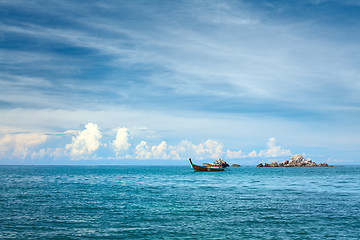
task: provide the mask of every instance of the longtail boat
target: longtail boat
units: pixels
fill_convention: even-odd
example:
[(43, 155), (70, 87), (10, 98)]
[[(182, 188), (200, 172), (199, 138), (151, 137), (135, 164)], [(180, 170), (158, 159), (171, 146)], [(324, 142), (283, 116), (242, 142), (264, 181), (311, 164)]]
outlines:
[(210, 166), (212, 165), (202, 166), (194, 165), (192, 162), (191, 158), (189, 158), (189, 160), (193, 169), (195, 170), (193, 171), (224, 171), (224, 168), (221, 166)]

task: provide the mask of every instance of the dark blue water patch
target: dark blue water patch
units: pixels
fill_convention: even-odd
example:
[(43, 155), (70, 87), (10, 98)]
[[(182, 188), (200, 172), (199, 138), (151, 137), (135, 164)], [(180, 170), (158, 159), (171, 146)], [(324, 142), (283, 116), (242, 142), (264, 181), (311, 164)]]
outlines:
[(282, 168), (275, 169), (245, 168), (232, 168), (228, 171), (216, 173), (195, 173), (190, 167), (130, 166), (0, 166), (0, 239), (50, 239), (54, 238), (69, 239), (97, 238), (104, 239), (357, 239), (360, 234), (360, 182), (359, 177), (360, 167), (328, 168)]

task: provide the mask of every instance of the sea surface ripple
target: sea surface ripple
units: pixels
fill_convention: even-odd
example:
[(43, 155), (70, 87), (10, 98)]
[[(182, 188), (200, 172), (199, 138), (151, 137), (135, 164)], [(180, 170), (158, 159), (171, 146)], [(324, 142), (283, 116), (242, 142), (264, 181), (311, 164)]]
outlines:
[(260, 168), (250, 167), (232, 168), (223, 172), (195, 172), (188, 166), (0, 166), (0, 239), (88, 239), (92, 238), (105, 239), (345, 239), (360, 239), (360, 167), (354, 166), (327, 168)]

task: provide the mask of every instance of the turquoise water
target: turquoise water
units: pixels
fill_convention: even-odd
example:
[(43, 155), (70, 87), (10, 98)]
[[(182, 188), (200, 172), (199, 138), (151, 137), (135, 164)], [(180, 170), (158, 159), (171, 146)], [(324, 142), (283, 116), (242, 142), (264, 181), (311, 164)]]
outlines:
[(0, 166), (0, 239), (87, 239), (91, 238), (106, 239), (360, 239), (360, 167), (308, 168), (260, 168), (250, 167), (232, 168), (224, 172), (195, 172), (189, 167), (179, 166)]

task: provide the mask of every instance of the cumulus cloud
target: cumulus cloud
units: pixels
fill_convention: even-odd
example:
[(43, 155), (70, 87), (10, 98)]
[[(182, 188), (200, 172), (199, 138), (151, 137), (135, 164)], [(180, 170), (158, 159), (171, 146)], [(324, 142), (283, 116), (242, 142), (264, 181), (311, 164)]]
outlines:
[(226, 157), (229, 158), (242, 158), (246, 156), (242, 151), (243, 150), (235, 151), (227, 150), (226, 153)]
[(167, 152), (166, 154), (167, 148), (167, 143), (164, 141), (163, 141), (157, 146), (152, 146), (151, 151), (154, 158), (159, 159), (167, 159), (168, 157)]
[(163, 140), (159, 145), (155, 145), (150, 147), (145, 141), (141, 141), (136, 147), (135, 155), (137, 159), (173, 159), (175, 160), (186, 159), (189, 157), (193, 157), (199, 159), (220, 158), (224, 153), (224, 145), (214, 140), (208, 140), (205, 142), (197, 145), (187, 140), (182, 140), (179, 144), (175, 145), (169, 145)]
[[(225, 148), (224, 144), (211, 138), (199, 144), (195, 144), (188, 140), (183, 140), (176, 144), (172, 145), (163, 140), (156, 144), (148, 144), (145, 140), (141, 140), (139, 144), (131, 148), (129, 128), (124, 127), (116, 128), (116, 137), (111, 141), (112, 149), (118, 158), (121, 153), (125, 158), (142, 159), (161, 159), (184, 160), (190, 157), (198, 160), (224, 158), (231, 159), (265, 157), (278, 157), (291, 155), (290, 150), (285, 149), (277, 144), (275, 138), (269, 138), (267, 144), (267, 148), (258, 152), (254, 150), (246, 154), (241, 150), (237, 150), (233, 151)], [(43, 134), (31, 133), (7, 134), (0, 138), (0, 158), (11, 157), (22, 159), (28, 158), (35, 159), (51, 158), (56, 159), (67, 157), (73, 160), (84, 159), (91, 157), (96, 157), (95, 153), (101, 146), (106, 146), (99, 141), (103, 136), (97, 124), (91, 123), (87, 123), (84, 130), (68, 130), (63, 133), (66, 135), (73, 135), (71, 143), (62, 148), (57, 146), (44, 148), (34, 148), (47, 140), (48, 136)]]
[(179, 144), (172, 146), (168, 146), (169, 152), (169, 156), (170, 158), (179, 160), (180, 159), (187, 159), (188, 157), (192, 157), (198, 159), (206, 159), (221, 158), (224, 154), (224, 145), (215, 140), (210, 139), (202, 143), (201, 143), (197, 145), (187, 140), (182, 140)]
[(45, 148), (43, 148), (38, 151), (32, 152), (31, 157), (33, 159), (38, 159), (36, 160), (47, 158), (57, 159), (61, 158), (65, 156), (65, 149), (63, 148), (54, 148), (56, 149), (50, 148), (43, 149)]
[(178, 145), (170, 146), (168, 147), (170, 156), (170, 158), (177, 160), (178, 160), (192, 156), (192, 153), (193, 145), (190, 141), (186, 140), (182, 140)]
[(227, 150), (226, 153), (226, 157), (229, 158), (237, 159), (240, 158), (253, 158), (258, 157), (258, 155), (256, 151), (254, 150), (247, 154), (244, 154), (242, 150), (236, 151)]
[(210, 140), (212, 139), (208, 140), (204, 143), (197, 145), (193, 145), (193, 148), (197, 156), (199, 156), (203, 158), (221, 158), (224, 153), (224, 146), (223, 144), (216, 141), (217, 140)]
[(136, 158), (139, 159), (150, 159), (152, 154), (151, 155), (150, 149), (147, 144), (146, 141), (142, 141), (136, 146), (135, 155), (136, 153)]
[(56, 148), (56, 149), (51, 151), (50, 156), (51, 157), (53, 157), (55, 159), (63, 157), (65, 153), (65, 149), (61, 148)]
[(167, 153), (168, 148), (167, 147), (167, 143), (164, 141), (162, 141), (159, 145), (155, 145), (150, 147), (148, 146), (146, 141), (141, 141), (136, 147), (136, 152), (135, 150), (136, 158), (139, 159), (169, 159), (169, 155)]
[(41, 149), (37, 152), (34, 152), (31, 154), (31, 158), (34, 159), (44, 158), (44, 157), (49, 155), (48, 150), (46, 149)]
[(267, 149), (264, 150), (260, 150), (258, 154), (255, 149), (248, 154), (244, 154), (242, 150), (236, 151), (227, 150), (226, 153), (227, 158), (246, 158), (267, 157), (276, 157), (287, 156), (291, 155), (291, 151), (285, 149), (280, 146), (276, 145), (276, 140), (273, 136), (271, 139), (270, 137), (267, 143)]
[[(48, 135), (35, 133), (6, 134), (0, 137), (0, 158), (13, 158), (22, 159), (29, 158), (38, 160), (48, 158), (56, 159), (69, 158), (73, 160), (86, 159), (90, 157), (100, 159), (105, 159), (104, 155), (96, 156), (95, 154), (101, 146), (103, 150), (111, 150), (104, 154), (116, 154), (117, 158), (121, 157), (129, 159), (158, 159), (185, 160), (191, 157), (198, 160), (207, 160), (221, 158), (234, 159), (264, 157), (265, 158), (286, 156), (291, 155), (290, 150), (285, 149), (277, 144), (275, 138), (269, 138), (267, 144), (267, 148), (258, 152), (253, 150), (245, 154), (243, 150), (237, 150), (233, 151), (225, 148), (224, 144), (216, 140), (209, 139), (201, 143), (195, 144), (188, 140), (183, 140), (176, 144), (172, 145), (163, 140), (153, 144), (148, 144), (148, 142), (141, 139), (153, 139), (150, 137), (144, 137), (139, 139), (140, 143), (132, 148), (130, 132), (127, 127), (116, 128), (116, 136), (108, 142), (111, 147), (107, 148), (106, 144), (102, 144), (100, 141), (103, 135), (96, 123), (87, 123), (84, 130), (68, 130), (61, 133), (52, 134), (57, 137), (56, 144), (63, 138), (67, 138), (72, 135), (72, 142), (62, 147), (57, 145), (37, 147), (48, 139)], [(105, 135), (106, 140), (111, 136)]]
[(258, 156), (256, 151), (254, 150), (248, 154), (247, 157), (257, 157)]
[(8, 157), (12, 157), (20, 159), (25, 159), (31, 152), (32, 148), (43, 143), (47, 140), (47, 135), (45, 135), (37, 133), (20, 133), (18, 134), (7, 134), (1, 138), (0, 139), (0, 157), (3, 158)]
[(89, 123), (85, 126), (85, 130), (81, 131), (75, 136), (72, 138), (72, 142), (71, 144), (67, 144), (65, 148), (66, 150), (70, 155), (72, 159), (85, 158), (96, 151), (99, 147), (101, 145), (100, 140), (102, 138), (102, 134), (99, 129), (97, 125), (93, 123)]
[(131, 145), (129, 142), (129, 131), (127, 128), (123, 127), (124, 128), (119, 128), (118, 127), (116, 136), (112, 143), (117, 156), (118, 156), (120, 152), (124, 152), (128, 150)]
[(265, 150), (261, 150), (258, 155), (260, 157), (274, 157), (287, 156), (291, 155), (291, 151), (289, 150), (284, 149), (279, 146), (276, 145), (276, 141), (274, 137), (271, 138), (270, 137), (267, 143), (268, 148)]

